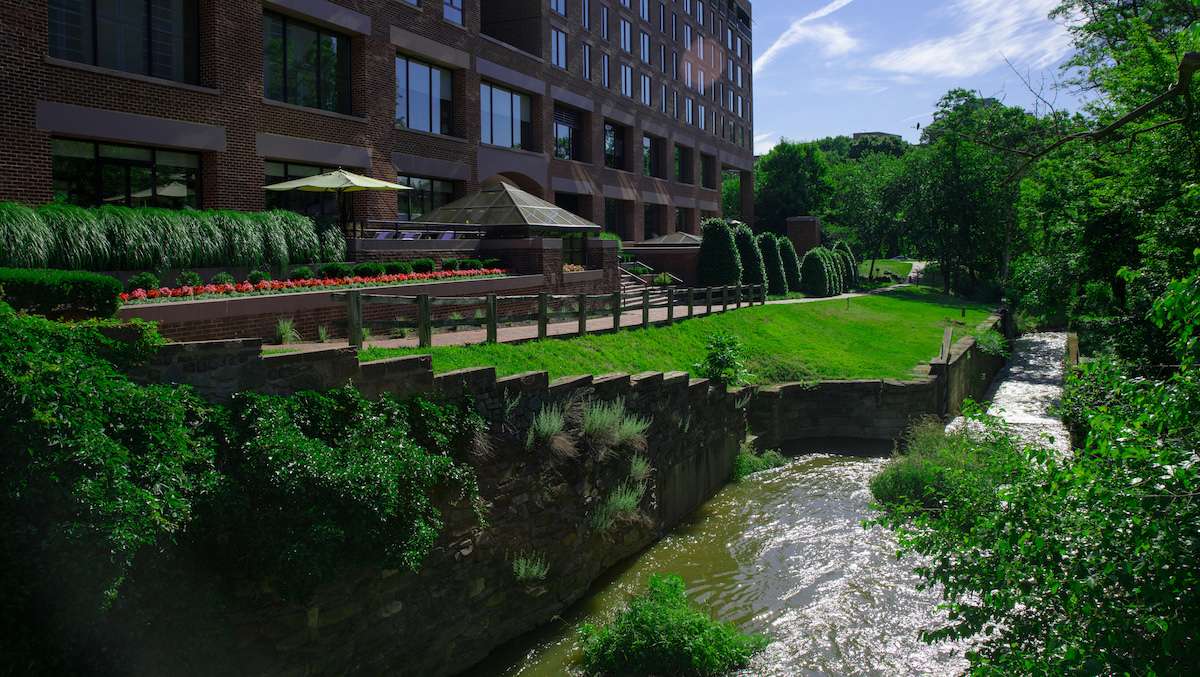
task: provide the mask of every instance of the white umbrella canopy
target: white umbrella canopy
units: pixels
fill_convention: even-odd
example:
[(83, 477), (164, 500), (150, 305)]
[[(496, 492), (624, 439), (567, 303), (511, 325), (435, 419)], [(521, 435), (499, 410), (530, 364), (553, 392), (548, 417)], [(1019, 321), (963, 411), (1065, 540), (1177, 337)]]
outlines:
[(265, 186), (265, 190), (278, 191), (288, 191), (295, 190), (313, 192), (352, 192), (370, 190), (390, 190), (399, 191), (413, 189), (410, 187), (355, 174), (341, 169), (333, 171)]

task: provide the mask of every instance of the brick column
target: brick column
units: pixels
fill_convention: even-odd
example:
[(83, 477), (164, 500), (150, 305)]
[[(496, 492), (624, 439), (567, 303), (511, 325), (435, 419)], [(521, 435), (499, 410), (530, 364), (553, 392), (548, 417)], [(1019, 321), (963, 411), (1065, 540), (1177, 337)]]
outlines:
[(739, 183), (741, 215), (741, 220), (748, 224), (753, 225), (755, 221), (754, 212), (754, 171), (743, 170), (739, 172)]

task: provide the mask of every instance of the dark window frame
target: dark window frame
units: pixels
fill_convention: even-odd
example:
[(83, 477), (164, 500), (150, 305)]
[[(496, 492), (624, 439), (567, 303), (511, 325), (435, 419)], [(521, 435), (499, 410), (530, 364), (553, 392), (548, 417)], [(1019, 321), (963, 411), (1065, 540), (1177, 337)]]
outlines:
[[(287, 104), (344, 114), (351, 114), (352, 106), (352, 39), (347, 35), (330, 30), (318, 25), (275, 12), (263, 11), (262, 15), (264, 22), (271, 18), (282, 21), (283, 28), (281, 50), (281, 69), (282, 99), (277, 99), (267, 94), (265, 78), (263, 94), (265, 98)], [(288, 73), (288, 29), (289, 23), (302, 26), (316, 33), (318, 45), (324, 36), (331, 36), (339, 40), (344, 40), (345, 56), (342, 67), (345, 72), (338, 72), (337, 77), (344, 80), (344, 85), (341, 89), (335, 109), (329, 109), (319, 106), (310, 106), (290, 101), (288, 89), (289, 82)], [(317, 49), (317, 61), (314, 66), (315, 72), (316, 99), (319, 104), (322, 100), (321, 50)], [(264, 44), (263, 68), (265, 72), (267, 55)]]
[[(128, 168), (135, 166), (150, 169), (151, 194), (149, 198), (152, 207), (171, 208), (158, 203), (158, 174), (160, 163), (157, 159), (158, 151), (196, 156), (196, 172), (194, 208), (199, 209), (202, 204), (203, 193), (202, 189), (204, 164), (202, 154), (197, 152), (137, 144), (117, 143), (67, 137), (53, 137), (52, 141), (57, 140), (90, 144), (92, 148), (92, 164), (91, 190), (95, 199), (89, 206), (102, 206), (106, 204), (121, 204), (132, 207), (132, 192), (131, 178)], [(103, 185), (104, 165), (117, 165), (125, 168), (125, 200), (120, 203), (103, 200)], [(113, 146), (150, 151), (152, 160), (143, 161), (101, 157), (100, 146)], [(51, 158), (52, 166), (51, 173), (53, 182), (53, 161), (54, 155), (52, 150)]]
[(48, 51), (52, 57), (99, 67), (177, 82), (198, 85), (200, 81), (201, 47), (200, 12), (200, 0), (191, 2), (191, 19), (190, 23), (194, 30), (193, 40), (194, 44), (190, 51), (192, 60), (191, 67), (192, 73), (190, 78), (178, 79), (157, 74), (155, 73), (154, 42), (152, 38), (154, 31), (154, 0), (142, 0), (145, 7), (145, 40), (144, 51), (145, 67), (144, 71), (128, 70), (111, 66), (100, 65), (100, 55), (101, 43), (97, 4), (97, 0), (84, 0), (88, 5), (86, 13), (89, 23), (91, 49), (90, 60), (78, 61), (64, 54), (53, 54), (55, 43), (53, 32), (54, 23), (48, 15), (54, 11), (53, 7), (49, 8), (47, 19)]
[[(401, 122), (397, 110), (396, 121), (404, 129), (452, 137), (456, 136), (454, 126), (456, 109), (454, 96), (456, 79), (452, 70), (401, 53), (397, 53), (394, 60), (394, 64), (399, 61), (405, 61), (405, 95), (406, 115), (405, 122)], [(412, 99), (411, 93), (409, 64), (414, 62), (429, 69), (430, 73), (429, 86), (429, 114), (430, 129), (426, 130), (410, 127), (408, 123), (411, 119)], [(440, 71), (441, 76), (449, 79), (450, 96), (448, 108), (444, 99), (440, 99), (440, 92), (434, 92), (432, 86), (434, 70)], [(434, 119), (433, 115), (434, 103), (435, 98), (442, 102), (442, 113), (438, 120), (439, 126), (444, 126), (444, 131), (433, 131), (433, 125)], [(396, 83), (397, 91), (400, 84)]]

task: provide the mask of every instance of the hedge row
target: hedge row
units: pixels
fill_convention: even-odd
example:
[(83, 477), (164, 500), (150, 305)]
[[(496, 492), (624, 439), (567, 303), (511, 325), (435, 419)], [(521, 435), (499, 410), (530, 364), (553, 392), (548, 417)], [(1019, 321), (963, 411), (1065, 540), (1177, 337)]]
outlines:
[(761, 233), (757, 238), (765, 263), (768, 291), (772, 295), (784, 295), (788, 293), (788, 285), (784, 275), (783, 263), (780, 255), (779, 240), (774, 233)]
[(799, 291), (801, 287), (800, 259), (791, 240), (786, 237), (779, 237), (778, 239), (780, 258), (781, 256), (784, 276), (788, 289), (794, 291)]
[(844, 268), (844, 278), (846, 279), (848, 286), (857, 287), (859, 279), (858, 268), (858, 261), (854, 255), (846, 241), (842, 240), (837, 243), (834, 247), (834, 252), (841, 256)]
[(733, 230), (726, 221), (714, 218), (705, 220), (701, 225), (702, 239), (699, 256), (699, 274), (703, 285), (710, 286), (736, 285), (742, 283), (742, 265)]
[(190, 211), (114, 206), (87, 208), (58, 203), (48, 204), (34, 209), (14, 203), (0, 203), (0, 266), (102, 271), (121, 270), (156, 270), (229, 266), (250, 267), (339, 260), (345, 259), (345, 240), (336, 228), (319, 228), (311, 218), (290, 211), (240, 212), (226, 210)]
[(734, 229), (736, 243), (742, 268), (741, 284), (754, 285), (766, 284), (767, 275), (762, 251), (752, 230), (745, 224), (739, 223)]
[(26, 269), (0, 268), (0, 298), (15, 309), (49, 317), (75, 319), (87, 317), (111, 317), (118, 307), (121, 284), (116, 279), (106, 275), (80, 271), (67, 271), (44, 269)]

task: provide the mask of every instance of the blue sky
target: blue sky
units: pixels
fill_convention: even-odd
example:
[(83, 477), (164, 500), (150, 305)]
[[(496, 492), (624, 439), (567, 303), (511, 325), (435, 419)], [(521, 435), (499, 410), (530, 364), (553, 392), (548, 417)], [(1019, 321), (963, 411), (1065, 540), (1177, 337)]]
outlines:
[(916, 124), (926, 125), (939, 97), (954, 86), (974, 89), (1014, 105), (1032, 106), (1036, 100), (1005, 60), (1033, 81), (1056, 107), (1073, 110), (1079, 105), (1073, 96), (1054, 87), (1059, 65), (1071, 52), (1070, 40), (1064, 27), (1046, 17), (1059, 0), (756, 0), (753, 4), (754, 26), (756, 152), (765, 152), (781, 138), (806, 140), (859, 131), (881, 131), (901, 134), (913, 142), (919, 135)]

